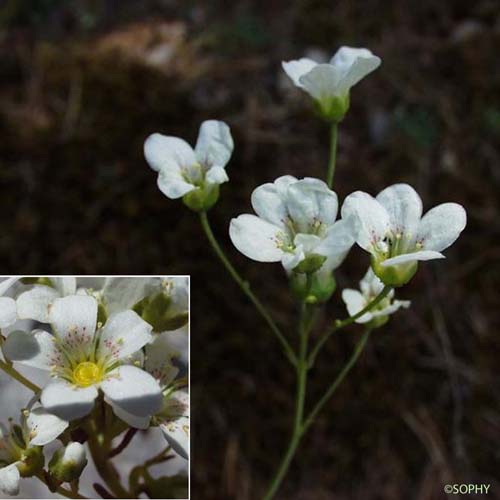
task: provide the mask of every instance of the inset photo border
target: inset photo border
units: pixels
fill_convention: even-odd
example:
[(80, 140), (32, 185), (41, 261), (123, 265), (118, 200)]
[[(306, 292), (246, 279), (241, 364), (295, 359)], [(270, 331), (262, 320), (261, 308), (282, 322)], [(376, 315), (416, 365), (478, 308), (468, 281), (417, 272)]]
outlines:
[(144, 498), (189, 499), (190, 479), (190, 437), (190, 281), (189, 276), (69, 276), (0, 276), (0, 498)]

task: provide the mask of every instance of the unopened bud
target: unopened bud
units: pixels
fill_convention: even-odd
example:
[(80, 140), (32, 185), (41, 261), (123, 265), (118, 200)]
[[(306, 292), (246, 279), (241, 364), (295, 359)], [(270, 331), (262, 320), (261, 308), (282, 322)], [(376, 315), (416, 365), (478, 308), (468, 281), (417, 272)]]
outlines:
[(69, 482), (78, 479), (80, 476), (87, 463), (86, 452), (84, 446), (77, 442), (71, 442), (65, 447), (58, 449), (54, 454), (49, 464), (49, 470), (52, 476), (56, 479), (63, 482)]

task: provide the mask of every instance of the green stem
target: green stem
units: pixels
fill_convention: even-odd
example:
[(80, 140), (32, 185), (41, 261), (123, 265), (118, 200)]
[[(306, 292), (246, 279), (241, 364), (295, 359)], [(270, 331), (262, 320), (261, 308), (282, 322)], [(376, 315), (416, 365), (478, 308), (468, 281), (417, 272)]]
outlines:
[(301, 310), (301, 315), (299, 325), (300, 344), (299, 353), (299, 358), (296, 367), (297, 387), (295, 412), (293, 429), (287, 449), (265, 495), (263, 500), (269, 500), (273, 498), (281, 484), (288, 470), (290, 464), (295, 454), (303, 433), (303, 418), (306, 394), (308, 366), (307, 359), (307, 352), (308, 338), (312, 325), (313, 314), (311, 306), (302, 303)]
[(330, 149), (328, 167), (326, 179), (327, 184), (329, 188), (332, 188), (335, 171), (337, 151), (338, 124), (339, 123), (333, 121), (330, 126)]
[(91, 456), (97, 471), (106, 484), (108, 490), (117, 498), (131, 498), (131, 494), (121, 485), (119, 475), (115, 468), (109, 459), (109, 449), (105, 445), (105, 440), (103, 437), (104, 429), (100, 428), (99, 424), (96, 418), (96, 412), (93, 419), (89, 423), (89, 438), (87, 442)]
[(297, 358), (292, 348), (272, 318), (258, 298), (254, 294), (251, 290), (249, 283), (242, 278), (230, 262), (222, 249), (218, 243), (212, 230), (206, 212), (200, 212), (200, 221), (206, 236), (214, 251), (221, 261), (229, 273), (242, 290), (255, 306), (257, 310), (266, 322), (281, 344), (284, 351), (287, 357), (294, 366), (297, 364)]
[(31, 382), (17, 371), (13, 366), (1, 360), (0, 361), (0, 368), (6, 373), (29, 389), (35, 393), (39, 393), (41, 391), (40, 387), (39, 387)]
[(337, 320), (332, 328), (325, 333), (318, 341), (311, 353), (309, 357), (309, 367), (312, 367), (319, 352), (330, 336), (335, 332), (354, 322), (359, 318), (371, 310), (385, 298), (389, 294), (393, 287), (386, 285), (380, 293), (360, 311), (354, 315), (342, 320)]
[[(81, 495), (77, 492), (73, 492), (61, 486), (54, 486), (56, 492), (61, 495), (67, 498), (74, 499), (87, 499), (87, 497)], [(43, 474), (43, 472), (40, 472), (36, 477), (46, 485), (49, 487), (45, 478)]]
[(354, 365), (358, 359), (366, 344), (371, 333), (371, 329), (367, 328), (357, 345), (351, 357), (340, 373), (314, 407), (305, 420), (303, 427), (303, 432), (305, 433), (313, 422), (317, 415), (334, 393)]

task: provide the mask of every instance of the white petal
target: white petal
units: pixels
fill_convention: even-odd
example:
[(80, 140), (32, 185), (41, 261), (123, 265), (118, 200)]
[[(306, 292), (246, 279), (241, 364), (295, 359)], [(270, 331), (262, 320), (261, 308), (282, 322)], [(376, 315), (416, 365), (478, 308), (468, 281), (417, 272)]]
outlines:
[(0, 490), (4, 492), (5, 494), (14, 496), (18, 494), (19, 492), (20, 473), (15, 463), (14, 463), (0, 469)]
[(286, 73), (291, 79), (296, 86), (302, 88), (303, 86), (300, 81), (300, 77), (301, 77), (313, 69), (318, 63), (308, 58), (300, 58), (302, 59), (289, 61), (287, 62), (283, 61), (282, 64), (283, 69)]
[(17, 319), (17, 315), (16, 302), (14, 299), (7, 297), (0, 297), (0, 328), (5, 328), (15, 323)]
[(95, 386), (84, 387), (77, 387), (64, 380), (54, 380), (47, 385), (43, 390), (41, 396), (41, 402), (47, 411), (55, 414), (61, 418), (68, 421), (80, 418), (90, 413), (94, 405), (94, 401), (99, 393)]
[(156, 133), (149, 136), (146, 140), (144, 146), (144, 153), (147, 161), (152, 169), (159, 172), (165, 171), (174, 172), (178, 172), (184, 167), (189, 167), (196, 163), (196, 157), (194, 152), (190, 145), (182, 139), (176, 137), (163, 135)]
[(25, 365), (49, 371), (51, 366), (55, 365), (59, 366), (63, 364), (63, 355), (56, 344), (54, 336), (47, 332), (42, 330), (35, 330), (31, 333), (20, 331), (13, 331), (7, 338), (3, 346), (3, 350), (5, 357), (11, 361), (15, 361)]
[(49, 309), (49, 321), (56, 333), (66, 346), (71, 349), (76, 346), (80, 347), (91, 344), (96, 329), (97, 313), (97, 302), (95, 298), (91, 296), (77, 295), (73, 295), (62, 298), (55, 299)]
[(130, 366), (124, 365), (114, 370), (109, 374), (108, 378), (101, 383), (101, 388), (111, 403), (134, 415), (142, 417), (150, 416), (154, 414), (161, 408), (162, 400), (162, 396), (159, 384), (153, 377), (143, 370), (134, 366)]
[(419, 222), (422, 215), (422, 202), (420, 196), (412, 187), (407, 184), (395, 184), (385, 189), (377, 195), (376, 199), (386, 210), (389, 215), (391, 230), (396, 233), (404, 233), (408, 237), (415, 238)]
[(467, 219), (465, 209), (460, 205), (456, 203), (444, 203), (429, 210), (422, 219), (419, 226), (417, 240), (423, 244), (423, 248), (427, 250), (433, 250), (439, 252), (453, 244), (465, 227)]
[(150, 344), (146, 346), (146, 353), (145, 370), (149, 373), (156, 379), (162, 388), (171, 383), (179, 372), (178, 368), (172, 364), (172, 358), (179, 356), (179, 351), (174, 347), (170, 341), (171, 336), (168, 333), (156, 335), (154, 341)]
[(256, 216), (248, 214), (243, 214), (231, 220), (229, 232), (231, 240), (237, 249), (247, 257), (260, 262), (277, 262), (281, 260), (283, 252), (277, 245), (283, 236), (282, 230), (278, 227)]
[(35, 285), (33, 288), (25, 292), (21, 293), (17, 299), (17, 308), (19, 319), (34, 319), (43, 323), (47, 323), (49, 320), (48, 313), (49, 315), (48, 307), (55, 299), (61, 296), (60, 292), (51, 287), (43, 285)]
[(286, 187), (291, 183), (283, 183), (280, 179), (279, 179), (273, 183), (267, 183), (258, 187), (252, 192), (251, 199), (252, 206), (254, 210), (259, 217), (280, 227), (284, 226), (284, 222), (288, 217), (288, 213), (284, 198), (286, 195)]
[(395, 300), (387, 307), (381, 310), (377, 310), (372, 312), (372, 317), (386, 316), (394, 313), (401, 308), (408, 308), (412, 302), (408, 301), (403, 301)]
[(20, 279), (22, 279), (19, 277), (10, 277), (12, 278), (7, 278), (0, 282), (0, 296), (3, 296), (8, 289), (16, 282)]
[(150, 416), (142, 417), (137, 416), (130, 413), (124, 410), (118, 406), (114, 404), (106, 397), (105, 400), (109, 403), (112, 408), (115, 415), (129, 425), (137, 429), (145, 429), (149, 428), (151, 418)]
[(381, 267), (388, 267), (396, 265), (401, 264), (407, 263), (415, 261), (424, 261), (428, 260), (441, 259), (446, 257), (439, 252), (433, 251), (429, 251), (425, 250), (416, 252), (399, 255), (395, 257), (386, 260), (381, 263)]
[(389, 227), (389, 216), (385, 208), (376, 200), (370, 195), (360, 191), (350, 194), (345, 200), (341, 208), (342, 218), (352, 225), (357, 244), (369, 252), (373, 244), (385, 237)]
[(60, 296), (72, 295), (76, 293), (76, 277), (60, 277), (58, 278), (51, 278), (51, 280), (54, 284), (56, 288), (59, 292)]
[(328, 270), (331, 271), (335, 269), (342, 263), (350, 249), (354, 243), (354, 237), (352, 223), (342, 219), (334, 223), (328, 230), (322, 242), (315, 250), (318, 253), (327, 257), (327, 259), (323, 265), (324, 271)]
[(151, 278), (135, 277), (131, 278), (123, 277), (107, 277), (102, 288), (102, 294), (109, 313), (112, 314), (132, 308), (145, 297), (157, 290), (160, 282), (157, 278)]
[(185, 181), (180, 172), (161, 171), (158, 177), (157, 184), (161, 192), (171, 199), (177, 199), (198, 188), (190, 183)]
[(287, 272), (291, 272), (298, 264), (304, 260), (306, 256), (303, 248), (300, 244), (291, 252), (284, 252), (281, 261), (284, 268)]
[(276, 179), (273, 183), (276, 189), (277, 194), (284, 199), (287, 195), (288, 187), (299, 180), (293, 176), (289, 175), (284, 175)]
[(168, 443), (179, 455), (187, 460), (189, 457), (189, 433), (190, 429), (189, 418), (185, 416), (174, 419), (166, 419), (160, 426)]
[[(361, 311), (367, 304), (365, 297), (357, 290), (351, 289), (344, 289), (342, 292), (342, 299), (346, 305), (348, 312), (351, 317)], [(364, 323), (369, 322), (372, 318), (372, 313), (365, 313), (359, 318), (354, 322), (359, 323)]]
[(335, 66), (340, 69), (342, 73), (342, 77), (340, 85), (344, 92), (346, 92), (363, 78), (380, 66), (382, 60), (367, 49), (361, 48), (354, 48), (342, 46), (332, 58), (331, 63)]
[(143, 320), (138, 314), (131, 310), (127, 310), (115, 314), (109, 317), (101, 331), (98, 350), (98, 358), (106, 357), (108, 356), (112, 359), (122, 359), (136, 352), (152, 339), (152, 326)]
[(30, 444), (36, 446), (43, 446), (55, 440), (69, 425), (67, 421), (61, 419), (55, 415), (49, 413), (43, 408), (36, 408), (30, 412), (27, 418), (27, 424), (31, 432)]
[(229, 178), (224, 168), (219, 166), (214, 166), (209, 169), (206, 174), (206, 181), (211, 184), (217, 184), (219, 185), (228, 181)]
[[(370, 266), (364, 276), (360, 282), (360, 288), (362, 292), (365, 297), (372, 296), (376, 296), (383, 290), (384, 286), (383, 282), (377, 277)], [(394, 294), (394, 291), (392, 290), (389, 295)]]
[(342, 90), (339, 85), (341, 80), (342, 74), (337, 67), (333, 66), (330, 64), (317, 64), (311, 71), (300, 77), (299, 82), (307, 92), (314, 98), (318, 100), (327, 99), (331, 97), (338, 97), (342, 96)]
[(195, 152), (198, 162), (208, 167), (218, 166), (223, 167), (227, 164), (231, 156), (234, 146), (233, 140), (231, 135), (229, 126), (222, 121), (212, 120), (207, 120), (202, 123), (195, 148)]
[(319, 236), (308, 234), (298, 233), (294, 239), (294, 243), (297, 247), (301, 246), (303, 251), (306, 255), (310, 253), (317, 253), (317, 247), (321, 244), (322, 240)]
[(299, 227), (299, 231), (308, 232), (314, 222), (320, 222), (329, 225), (334, 224), (338, 209), (338, 199), (336, 193), (329, 189), (326, 183), (318, 179), (306, 178), (290, 185), (288, 189), (287, 204), (288, 210), (293, 221)]

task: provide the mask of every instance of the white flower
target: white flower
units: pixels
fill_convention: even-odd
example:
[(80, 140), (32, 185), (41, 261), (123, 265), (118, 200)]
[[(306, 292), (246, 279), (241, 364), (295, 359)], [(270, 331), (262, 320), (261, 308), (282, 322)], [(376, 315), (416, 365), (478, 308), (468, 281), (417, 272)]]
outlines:
[(374, 271), (385, 284), (397, 286), (406, 283), (416, 271), (418, 261), (445, 258), (440, 252), (450, 246), (458, 237), (466, 225), (466, 212), (461, 205), (454, 203), (445, 203), (431, 209), (422, 218), (422, 201), (414, 189), (406, 184), (396, 184), (385, 189), (374, 198), (368, 194), (360, 191), (353, 193), (346, 198), (342, 207), (342, 218), (348, 221), (354, 226), (358, 245), (372, 254), (372, 266)]
[(10, 431), (0, 423), (0, 490), (9, 495), (17, 495), (19, 491), (20, 469), (26, 474), (30, 472), (36, 472), (36, 468), (44, 462), (40, 450), (35, 448), (46, 445), (57, 438), (68, 426), (67, 422), (49, 413), (44, 408), (37, 408), (31, 411), (26, 410), (21, 426), (11, 424)]
[(338, 120), (342, 118), (349, 106), (349, 89), (378, 67), (381, 63), (381, 59), (373, 54), (370, 50), (363, 48), (354, 48), (343, 46), (338, 50), (329, 63), (319, 64), (308, 58), (304, 58), (282, 63), (283, 68), (295, 85), (310, 94), (320, 107), (320, 111), (328, 118)]
[(194, 149), (184, 140), (176, 137), (163, 135), (156, 133), (149, 136), (146, 140), (144, 146), (145, 157), (151, 168), (159, 173), (158, 180), (158, 187), (168, 198), (176, 199), (196, 190), (204, 190), (212, 186), (217, 186), (229, 180), (224, 168), (230, 159), (234, 147), (229, 127), (223, 121), (209, 120), (202, 123), (196, 145)]
[(12, 285), (20, 279), (17, 277), (12, 277), (4, 280), (0, 283), (0, 328), (6, 328), (10, 326), (16, 322), (17, 318), (17, 311), (16, 304), (15, 300), (9, 297), (2, 297)]
[(273, 183), (268, 183), (256, 188), (252, 194), (251, 203), (257, 215), (244, 214), (231, 221), (229, 234), (233, 243), (239, 251), (249, 258), (261, 262), (281, 262), (287, 272), (294, 270), (300, 271), (300, 264), (307, 260), (320, 265), (322, 272), (330, 272), (341, 264), (353, 242), (350, 225), (344, 221), (335, 221), (338, 209), (337, 195), (321, 180), (310, 178), (299, 180), (291, 176), (282, 176)]
[[(380, 279), (373, 273), (373, 271), (370, 267), (360, 282), (360, 291), (352, 289), (344, 289), (342, 292), (342, 298), (346, 306), (350, 316), (353, 316), (362, 310), (382, 292), (384, 285)], [(410, 305), (410, 301), (406, 301), (394, 300), (394, 290), (391, 290), (385, 298), (381, 301), (370, 311), (364, 314), (356, 320), (356, 323), (367, 323), (371, 321), (375, 318), (382, 318), (394, 313), (401, 307), (408, 308)]]
[(145, 429), (152, 425), (159, 426), (168, 442), (177, 453), (184, 458), (189, 459), (189, 397), (186, 391), (173, 389), (172, 383), (180, 370), (172, 364), (172, 358), (180, 356), (180, 354), (173, 344), (172, 339), (174, 332), (167, 332), (155, 337), (154, 341), (145, 348), (144, 368), (156, 379), (162, 388), (163, 396), (162, 408), (152, 418), (137, 416), (113, 404), (114, 413), (131, 426), (140, 429)]
[(4, 344), (4, 354), (10, 360), (50, 371), (53, 379), (41, 392), (41, 402), (48, 410), (68, 420), (84, 417), (92, 410), (99, 388), (104, 392), (107, 400), (141, 416), (153, 415), (162, 403), (160, 387), (153, 377), (138, 367), (125, 364), (130, 356), (139, 350), (152, 339), (151, 326), (130, 310), (111, 315), (102, 328), (97, 324), (97, 301), (91, 296), (73, 295), (55, 300), (50, 308), (49, 319), (55, 335), (43, 330), (36, 330), (31, 333), (17, 331), (10, 334)]
[(33, 319), (46, 324), (49, 320), (49, 306), (53, 303), (55, 299), (75, 294), (76, 292), (76, 278), (72, 277), (64, 277), (56, 278), (54, 277), (49, 279), (53, 286), (44, 285), (40, 284), (36, 284), (29, 290), (20, 294), (16, 301), (17, 305), (18, 317), (21, 319)]

